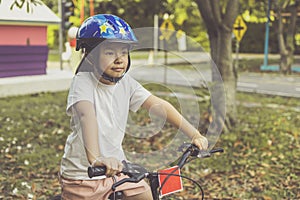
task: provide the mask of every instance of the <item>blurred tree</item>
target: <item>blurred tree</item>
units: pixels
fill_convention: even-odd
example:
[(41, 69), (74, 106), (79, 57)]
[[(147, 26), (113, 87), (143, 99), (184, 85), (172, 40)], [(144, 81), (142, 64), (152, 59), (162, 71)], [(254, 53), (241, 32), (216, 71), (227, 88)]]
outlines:
[[(281, 72), (285, 73), (291, 73), (291, 66), (294, 61), (295, 43), (295, 39), (297, 31), (297, 13), (300, 8), (299, 0), (274, 0), (276, 1), (266, 0), (263, 1), (259, 0), (249, 0), (253, 2), (251, 6), (247, 8), (247, 5), (244, 3), (240, 5), (246, 7), (246, 11), (243, 14), (247, 21), (263, 23), (267, 22), (267, 8), (270, 1), (270, 26), (272, 26), (274, 33), (270, 32), (270, 36), (276, 34), (277, 34), (276, 47), (276, 53), (279, 53), (281, 57), (280, 62), (280, 68)], [(273, 45), (273, 49), (275, 44), (269, 43), (269, 48)], [(271, 39), (269, 36), (269, 40)]]
[(275, 11), (278, 28), (278, 32), (277, 33), (278, 37), (279, 51), (281, 57), (280, 62), (280, 69), (282, 73), (286, 74), (290, 74), (291, 72), (291, 67), (293, 63), (293, 60), (295, 48), (295, 42), (296, 26), (298, 10), (300, 7), (300, 1), (298, 0), (277, 0), (273, 2), (274, 10)]
[[(221, 115), (224, 112), (216, 110), (217, 118), (222, 121), (225, 117), (225, 123), (227, 130), (234, 126), (237, 120), (236, 93), (237, 77), (237, 73), (235, 68), (234, 68), (232, 56), (232, 33), (233, 25), (237, 16), (239, 13), (239, 0), (194, 0), (197, 4), (200, 11), (202, 17), (206, 26), (209, 37), (211, 52), (211, 56), (217, 67), (223, 79), (226, 96), (226, 102), (219, 102), (219, 105), (226, 103), (226, 117)], [(212, 74), (213, 82), (219, 80), (218, 73), (213, 70)]]
[(58, 0), (43, 0), (43, 3), (49, 7), (54, 13), (58, 13)]
[(185, 32), (187, 36), (191, 37), (192, 38), (197, 42), (201, 44), (201, 47), (205, 49), (209, 49), (209, 47), (207, 35), (206, 30), (197, 5), (194, 0), (168, 0), (166, 5), (165, 8), (165, 12), (169, 13), (176, 30), (181, 30)]
[(95, 0), (95, 14), (104, 13), (108, 13), (117, 15), (127, 20), (126, 21), (134, 28), (143, 27), (149, 27), (153, 26), (153, 18), (154, 14), (156, 14), (160, 13), (162, 9), (163, 9), (166, 2), (166, 0), (151, 0), (153, 1), (145, 0), (126, 0), (128, 1), (116, 0), (113, 1), (109, 0)]

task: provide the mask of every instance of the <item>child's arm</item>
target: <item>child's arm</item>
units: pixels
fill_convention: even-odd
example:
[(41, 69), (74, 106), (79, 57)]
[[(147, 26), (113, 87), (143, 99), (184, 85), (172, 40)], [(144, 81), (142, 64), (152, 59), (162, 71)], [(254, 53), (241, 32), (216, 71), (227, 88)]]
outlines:
[(152, 95), (143, 103), (142, 107), (146, 109), (150, 112), (156, 115), (161, 117), (166, 118), (166, 120), (182, 131), (189, 137), (192, 139), (192, 143), (199, 147), (201, 149), (207, 149), (208, 145), (208, 142), (206, 138), (200, 134), (200, 132), (189, 123), (172, 105), (168, 102), (160, 98), (153, 95)]
[(98, 126), (96, 118), (95, 110), (93, 104), (88, 101), (80, 101), (74, 105), (77, 114), (79, 118), (83, 136), (83, 140), (87, 156), (89, 163), (95, 166), (101, 166), (105, 165), (107, 169), (106, 174), (108, 176), (112, 176), (118, 173), (122, 170), (122, 163), (117, 160), (118, 159), (112, 158), (105, 158), (101, 156), (99, 145), (98, 130)]

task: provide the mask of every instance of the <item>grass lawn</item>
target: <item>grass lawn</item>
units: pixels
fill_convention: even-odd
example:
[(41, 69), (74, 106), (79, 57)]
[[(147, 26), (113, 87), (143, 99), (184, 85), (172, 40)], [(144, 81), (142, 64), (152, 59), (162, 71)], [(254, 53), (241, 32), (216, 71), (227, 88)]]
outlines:
[[(183, 171), (200, 182), (206, 193), (208, 199), (214, 198), (223, 199), (300, 199), (300, 144), (299, 140), (300, 130), (300, 110), (299, 99), (260, 95), (245, 93), (237, 93), (239, 119), (235, 127), (230, 133), (222, 134), (219, 139), (217, 145), (225, 148), (225, 153), (210, 158), (191, 162)], [(0, 164), (1, 168), (0, 179), (0, 199), (47, 199), (51, 196), (60, 192), (57, 175), (66, 137), (70, 133), (69, 118), (65, 113), (65, 109), (67, 92), (59, 92), (57, 93), (43, 93), (32, 95), (4, 98), (0, 99), (1, 110), (0, 123)], [(159, 147), (164, 138), (157, 137), (150, 141), (143, 141), (139, 148), (145, 148), (150, 145)], [(139, 126), (146, 127), (151, 123), (140, 116), (144, 113), (139, 111), (135, 117), (142, 122)], [(210, 103), (205, 99), (199, 103), (201, 109), (205, 109)], [(163, 90), (154, 85), (148, 85), (149, 89), (154, 92)], [(173, 97), (163, 96), (169, 101), (178, 106), (177, 100)], [(197, 90), (196, 94), (200, 96), (207, 96), (207, 91)], [(125, 138), (125, 142), (129, 149), (133, 144), (130, 139)], [(171, 127), (166, 127), (165, 132), (171, 131)]]

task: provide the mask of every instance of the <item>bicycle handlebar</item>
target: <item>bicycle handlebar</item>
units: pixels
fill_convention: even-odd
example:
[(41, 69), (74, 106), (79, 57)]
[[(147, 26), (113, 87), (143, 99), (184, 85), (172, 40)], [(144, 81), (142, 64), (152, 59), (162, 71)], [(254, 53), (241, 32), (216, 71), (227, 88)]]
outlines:
[[(181, 168), (184, 166), (187, 161), (188, 158), (191, 157), (203, 158), (210, 157), (212, 153), (213, 154), (219, 152), (223, 152), (225, 151), (221, 148), (216, 148), (208, 151), (206, 150), (201, 150), (196, 146), (193, 144), (187, 143), (189, 144), (183, 144), (178, 150), (183, 151), (183, 149), (186, 149), (178, 162), (178, 167)], [(123, 178), (124, 182), (138, 182), (140, 181), (147, 176), (150, 172), (149, 172), (143, 167), (137, 164), (131, 163), (124, 161), (123, 162), (123, 168), (122, 173), (129, 176), (131, 178), (124, 179)], [(104, 166), (97, 166), (93, 167), (92, 166), (88, 167), (88, 176), (91, 178), (97, 176), (101, 176), (105, 175), (106, 171), (106, 167)], [(123, 182), (120, 184), (119, 185), (123, 184)]]
[[(221, 148), (217, 148), (207, 151), (209, 150), (201, 150), (196, 146), (193, 144), (188, 143), (180, 146), (178, 150), (180, 151), (184, 151), (184, 152), (177, 164), (179, 168), (181, 168), (186, 164), (187, 160), (189, 157), (204, 158), (210, 157), (213, 154), (219, 152), (223, 152), (225, 151)], [(185, 151), (183, 150), (186, 149)]]
[(105, 175), (106, 171), (106, 166), (98, 166), (94, 167), (90, 166), (89, 168), (88, 166), (88, 174), (89, 178), (95, 177), (97, 176), (101, 176)]
[[(124, 161), (122, 161), (123, 165), (123, 168), (121, 172), (122, 173), (129, 176), (130, 177), (136, 177), (140, 175), (141, 174), (147, 174), (147, 170), (143, 167), (142, 166), (137, 164)], [(89, 167), (88, 168), (88, 176), (91, 178), (97, 176), (101, 176), (105, 175), (106, 171), (106, 166), (91, 166)]]

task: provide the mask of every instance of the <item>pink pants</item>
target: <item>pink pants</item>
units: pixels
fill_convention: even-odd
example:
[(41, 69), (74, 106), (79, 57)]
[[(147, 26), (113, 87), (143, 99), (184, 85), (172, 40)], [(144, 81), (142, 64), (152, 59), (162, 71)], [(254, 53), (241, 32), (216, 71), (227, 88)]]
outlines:
[[(113, 191), (111, 189), (112, 184), (114, 183), (113, 178), (108, 178), (97, 180), (72, 180), (61, 177), (62, 195), (62, 199), (67, 200), (107, 200), (109, 196)], [(125, 196), (131, 196), (143, 193), (151, 189), (145, 181), (142, 181), (138, 183), (125, 183), (118, 187), (116, 191), (123, 191)], [(115, 176), (118, 181), (128, 176), (122, 175), (120, 176)]]

